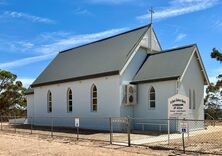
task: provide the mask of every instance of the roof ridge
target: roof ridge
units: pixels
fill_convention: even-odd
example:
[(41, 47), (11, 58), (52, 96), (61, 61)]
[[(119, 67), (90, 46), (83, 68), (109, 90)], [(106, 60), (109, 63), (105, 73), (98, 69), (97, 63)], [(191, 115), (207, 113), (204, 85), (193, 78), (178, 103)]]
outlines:
[(150, 55), (154, 55), (161, 54), (169, 52), (174, 52), (174, 51), (188, 48), (195, 46), (197, 46), (197, 44), (191, 44), (187, 45), (174, 48), (164, 50), (157, 53), (150, 54)]
[(68, 51), (71, 50), (83, 47), (89, 45), (99, 42), (113, 38), (119, 36), (126, 34), (131, 32), (136, 31), (140, 29), (142, 29), (146, 27), (148, 27), (149, 28), (151, 24), (147, 24), (149, 25), (146, 25), (133, 29), (120, 33), (112, 36), (108, 37), (95, 41), (85, 44), (75, 47), (64, 50), (58, 53), (63, 53)]

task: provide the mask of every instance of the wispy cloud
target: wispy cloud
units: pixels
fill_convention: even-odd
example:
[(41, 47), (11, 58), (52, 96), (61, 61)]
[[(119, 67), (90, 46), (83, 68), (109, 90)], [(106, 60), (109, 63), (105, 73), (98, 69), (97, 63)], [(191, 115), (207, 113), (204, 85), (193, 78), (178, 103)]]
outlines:
[(217, 20), (215, 23), (216, 26), (221, 27), (222, 27), (222, 21), (221, 20)]
[(222, 67), (219, 67), (213, 70), (210, 70), (209, 75), (209, 79), (211, 83), (216, 83), (217, 79), (217, 76), (222, 73)]
[(18, 80), (22, 82), (24, 87), (28, 88), (34, 81), (36, 79), (32, 78), (18, 77), (17, 81)]
[(101, 4), (119, 4), (131, 2), (135, 2), (137, 0), (88, 0), (92, 3)]
[(55, 53), (51, 54), (45, 55), (30, 57), (26, 58), (12, 61), (4, 63), (0, 63), (0, 68), (4, 69), (8, 69), (10, 68), (23, 66), (25, 65), (34, 63), (39, 62), (45, 60), (47, 60), (53, 57), (54, 55), (55, 57)]
[(178, 34), (175, 40), (175, 42), (178, 42), (182, 40), (187, 37), (187, 34), (181, 33), (179, 34)]
[(51, 19), (42, 17), (36, 16), (21, 12), (11, 11), (5, 11), (1, 17), (6, 17), (15, 18), (19, 18), (27, 20), (38, 23), (54, 24), (56, 22), (52, 20)]
[(77, 35), (73, 35), (67, 38), (59, 40), (56, 42), (48, 44), (42, 45), (35, 49), (36, 52), (40, 52), (44, 54), (48, 54), (57, 51), (61, 51), (65, 49), (73, 47), (78, 45), (85, 44), (91, 42), (107, 37), (121, 32), (127, 29), (128, 28), (121, 28), (119, 29), (113, 29), (97, 33), (89, 34)]
[[(29, 57), (22, 59), (12, 61), (3, 63), (0, 63), (0, 68), (5, 69), (19, 67), (30, 64), (50, 59), (55, 56), (58, 51), (64, 50), (75, 46), (80, 45), (91, 42), (107, 37), (114, 35), (123, 31), (127, 29), (128, 28), (122, 28), (118, 29), (113, 29), (101, 32), (89, 34), (76, 35), (72, 35), (66, 38), (61, 39), (56, 41), (52, 43), (39, 45), (39, 44), (28, 42), (28, 43), (20, 41), (21, 43), (30, 48), (26, 51), (31, 51), (38, 55), (33, 57)], [(50, 40), (50, 34), (47, 34), (47, 36)], [(51, 34), (54, 35), (55, 35), (55, 33)]]
[[(182, 15), (199, 11), (207, 9), (212, 7), (218, 4), (218, 0), (171, 0), (170, 3), (169, 7), (166, 8), (162, 10), (157, 10), (154, 14), (154, 19), (159, 20), (171, 17), (179, 16)], [(150, 15), (149, 14), (145, 14), (145, 15), (138, 16), (137, 19), (142, 20), (146, 20), (148, 19)]]
[(90, 11), (86, 9), (80, 8), (78, 8), (74, 10), (74, 14), (78, 15), (91, 16), (94, 14)]

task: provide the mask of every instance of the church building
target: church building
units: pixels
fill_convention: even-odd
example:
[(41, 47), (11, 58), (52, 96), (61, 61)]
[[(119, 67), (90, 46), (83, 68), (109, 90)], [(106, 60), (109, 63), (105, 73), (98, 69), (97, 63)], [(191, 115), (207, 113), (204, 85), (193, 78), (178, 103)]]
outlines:
[[(180, 94), (189, 97), (189, 114), (188, 118), (204, 120), (204, 86), (210, 84), (197, 45), (193, 44), (171, 49), (163, 50), (154, 31), (152, 23), (129, 31), (84, 45), (59, 52), (53, 60), (37, 78), (33, 83), (27, 93), (27, 116), (34, 118), (34, 124), (41, 125), (50, 125), (51, 123), (46, 121), (45, 117), (67, 117), (67, 119), (59, 119), (55, 122), (57, 126), (65, 126), (72, 127), (74, 126), (72, 117), (80, 117), (80, 124), (85, 128), (108, 129), (107, 124), (104, 124), (98, 120), (91, 120), (85, 123), (81, 123), (81, 118), (86, 118), (99, 119), (111, 117), (124, 117), (154, 119), (168, 119), (168, 98), (176, 94)], [(99, 121), (99, 125), (94, 123)]]

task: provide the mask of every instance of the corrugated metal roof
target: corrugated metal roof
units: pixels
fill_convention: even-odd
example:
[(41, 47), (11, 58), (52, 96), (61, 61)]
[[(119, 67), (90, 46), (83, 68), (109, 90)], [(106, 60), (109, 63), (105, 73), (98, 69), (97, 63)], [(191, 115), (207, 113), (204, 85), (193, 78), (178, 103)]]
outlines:
[(93, 75), (116, 74), (122, 69), (126, 62), (130, 54), (135, 47), (141, 40), (148, 29), (150, 25), (147, 25), (121, 34), (98, 41), (85, 45), (64, 51), (59, 53), (55, 58), (39, 76), (32, 85), (32, 87), (43, 85), (51, 83), (57, 83), (61, 81), (65, 82), (65, 81), (81, 79), (81, 78), (86, 79), (88, 75), (91, 79)]
[(160, 80), (164, 80), (175, 79), (182, 75), (187, 64), (195, 48), (195, 45), (189, 45), (189, 46), (177, 48), (169, 50), (168, 50), (155, 54), (149, 56), (141, 68), (138, 72), (133, 81), (133, 83), (146, 82)]

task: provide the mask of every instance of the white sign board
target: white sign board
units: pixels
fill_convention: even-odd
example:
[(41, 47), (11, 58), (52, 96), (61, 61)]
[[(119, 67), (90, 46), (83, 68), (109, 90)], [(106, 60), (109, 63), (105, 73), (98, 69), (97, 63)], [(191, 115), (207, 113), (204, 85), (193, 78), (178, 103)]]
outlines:
[(184, 122), (181, 122), (180, 125), (180, 132), (183, 133), (187, 133), (188, 131), (188, 123)]
[(75, 118), (75, 127), (79, 127), (79, 118)]
[(178, 94), (177, 94), (173, 96), (168, 99), (168, 116), (171, 117), (186, 118), (187, 115), (189, 110), (189, 98), (185, 96)]

